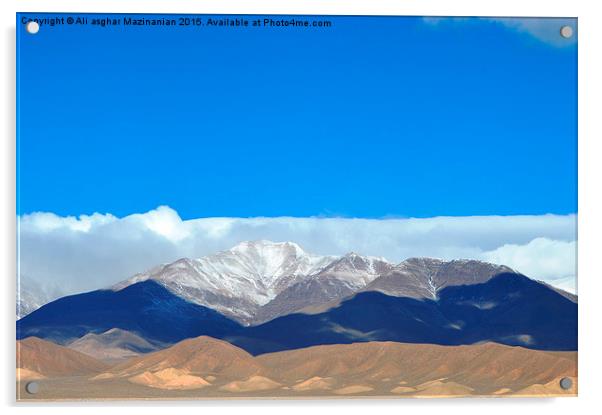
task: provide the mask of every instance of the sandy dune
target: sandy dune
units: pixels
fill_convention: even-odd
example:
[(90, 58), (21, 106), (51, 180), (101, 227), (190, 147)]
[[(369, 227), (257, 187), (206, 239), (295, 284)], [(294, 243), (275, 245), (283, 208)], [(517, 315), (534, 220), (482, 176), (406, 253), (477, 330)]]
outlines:
[[(111, 367), (78, 352), (37, 339), (27, 339), (19, 343), (20, 377), (43, 376), (50, 397), (81, 395), (134, 397), (173, 396), (182, 397), (275, 396), (352, 396), (449, 397), (474, 395), (521, 396), (564, 396), (577, 394), (576, 352), (545, 352), (490, 343), (466, 346), (440, 346), (428, 344), (408, 344), (389, 342), (376, 342), (320, 346), (262, 355), (255, 357), (226, 342), (202, 336), (181, 342), (169, 348), (137, 357)], [(61, 376), (79, 376), (75, 382), (63, 382), (66, 386), (60, 391), (51, 392)], [(572, 377), (574, 387), (566, 392), (559, 387), (561, 377)]]
[(355, 394), (372, 391), (374, 388), (369, 386), (363, 385), (351, 385), (346, 387), (345, 387), (335, 390), (334, 393), (340, 395), (348, 395)]
[(255, 358), (243, 350), (226, 342), (205, 336), (184, 340), (169, 348), (131, 359), (112, 368), (111, 372), (119, 376), (134, 375), (144, 371), (154, 372), (168, 368), (177, 368), (202, 376), (209, 375), (219, 377), (228, 377), (238, 379), (250, 376), (259, 373), (263, 367), (257, 362)]
[(71, 349), (75, 350), (110, 364), (116, 364), (140, 355), (157, 350), (157, 347), (153, 345), (141, 337), (133, 333), (123, 330), (114, 328), (99, 334), (89, 333), (67, 345)]
[(46, 377), (39, 373), (32, 370), (27, 369), (23, 368), (18, 368), (17, 367), (16, 372), (17, 381), (23, 381), (38, 380), (43, 379)]
[(397, 394), (401, 394), (415, 392), (416, 390), (416, 388), (404, 386), (398, 386), (392, 389), (391, 388), (391, 393)]
[(221, 387), (220, 386), (220, 390), (231, 392), (247, 392), (260, 391), (274, 389), (279, 388), (281, 384), (270, 379), (262, 376), (253, 376), (248, 379), (243, 381), (234, 381), (227, 384)]
[(569, 377), (572, 381), (572, 386), (568, 391), (563, 390), (560, 386), (560, 381), (562, 378), (557, 378), (547, 383), (543, 384), (535, 384), (516, 392), (516, 395), (527, 396), (559, 396), (566, 395), (567, 391), (568, 393), (576, 394), (577, 390), (577, 377)]
[(334, 383), (335, 383), (334, 379), (330, 378), (324, 378), (317, 376), (311, 378), (301, 382), (293, 386), (292, 389), (299, 391), (318, 390), (326, 390), (331, 389)]
[(104, 372), (97, 375), (90, 377), (89, 380), (101, 380), (114, 378), (118, 377), (113, 373), (108, 372)]
[(427, 397), (458, 397), (471, 395), (474, 391), (474, 389), (453, 381), (435, 380), (416, 386), (414, 396)]
[(107, 365), (89, 356), (62, 346), (34, 337), (30, 337), (23, 340), (17, 341), (16, 349), (17, 355), (17, 368), (24, 370), (20, 375), (26, 374), (30, 375), (34, 374), (46, 377), (56, 377), (98, 373), (108, 368)]
[(135, 383), (161, 389), (178, 389), (182, 390), (191, 389), (199, 389), (210, 385), (211, 384), (201, 377), (191, 375), (183, 370), (172, 368), (168, 368), (152, 373), (147, 371), (141, 374), (129, 378), (129, 381)]
[(444, 378), (431, 381), (412, 387), (402, 386), (397, 386), (390, 391), (395, 394), (410, 394), (417, 397), (452, 397), (467, 396), (473, 393), (474, 389), (456, 382), (448, 381)]
[[(402, 380), (407, 382), (406, 386), (418, 390), (417, 386), (441, 378), (448, 378), (446, 388), (451, 388), (455, 392), (464, 394), (474, 389), (473, 393), (489, 394), (504, 387), (517, 391), (537, 383), (546, 383), (557, 377), (576, 375), (576, 353), (551, 353), (491, 343), (466, 346), (442, 346), (426, 344), (408, 344), (389, 342), (368, 342), (345, 345), (328, 345), (262, 355), (256, 358), (260, 363), (278, 373), (279, 377), (289, 382), (294, 379), (309, 379), (316, 376), (323, 377), (343, 378), (349, 382), (353, 380), (373, 382), (385, 379)], [(443, 385), (433, 385), (429, 393), (445, 393)], [(422, 391), (428, 389), (423, 385)]]

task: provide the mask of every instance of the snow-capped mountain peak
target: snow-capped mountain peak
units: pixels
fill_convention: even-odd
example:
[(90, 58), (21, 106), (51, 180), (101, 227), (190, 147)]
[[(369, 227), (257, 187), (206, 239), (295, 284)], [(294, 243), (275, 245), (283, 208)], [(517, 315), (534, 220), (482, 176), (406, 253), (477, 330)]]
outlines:
[(159, 283), (175, 294), (192, 302), (212, 308), (227, 315), (244, 321), (251, 318), (256, 309), (267, 303), (287, 287), (321, 271), (339, 257), (314, 255), (306, 252), (297, 244), (292, 242), (275, 242), (264, 240), (242, 242), (229, 249), (198, 259), (183, 258), (171, 263), (156, 267), (144, 273), (138, 274), (128, 280), (114, 286), (114, 290), (122, 289), (135, 283), (150, 279)]
[(334, 278), (345, 281), (352, 287), (360, 288), (373, 280), (377, 277), (393, 269), (394, 265), (382, 257), (362, 256), (354, 252), (351, 252), (333, 261), (315, 276), (323, 278)]
[(369, 291), (380, 291), (389, 295), (419, 298), (427, 298), (435, 300), (439, 299), (439, 292), (445, 288), (451, 286), (485, 283), (494, 276), (505, 273), (517, 273), (508, 267), (475, 260), (456, 260), (446, 261), (441, 259), (424, 257), (409, 258), (397, 265), (388, 273), (381, 276), (370, 283), (365, 289)]
[[(396, 265), (381, 257), (364, 256), (352, 251), (342, 256), (321, 256), (308, 253), (296, 243), (259, 240), (241, 242), (229, 249), (196, 259), (182, 258), (170, 263), (159, 265), (111, 287), (115, 292), (149, 279), (156, 282), (181, 299), (212, 309), (243, 324), (256, 324), (295, 312), (315, 312), (316, 307), (344, 299), (363, 291), (380, 291), (386, 295), (438, 301), (441, 292), (451, 286), (481, 284), (500, 274), (516, 272), (507, 267), (474, 260), (456, 260), (448, 261), (432, 258), (410, 258)], [(160, 300), (155, 306), (162, 307)]]
[(325, 268), (325, 271), (352, 271), (373, 274), (377, 274), (382, 273), (383, 269), (381, 268), (391, 268), (395, 265), (381, 257), (363, 256), (356, 253), (351, 252), (334, 261)]
[(248, 241), (242, 242), (230, 249), (217, 254), (218, 256), (235, 258), (252, 274), (258, 279), (262, 281), (266, 286), (271, 287), (280, 278), (290, 276), (306, 275), (314, 273), (324, 267), (331, 258), (308, 254), (297, 244), (292, 242), (274, 242), (263, 240), (257, 241)]

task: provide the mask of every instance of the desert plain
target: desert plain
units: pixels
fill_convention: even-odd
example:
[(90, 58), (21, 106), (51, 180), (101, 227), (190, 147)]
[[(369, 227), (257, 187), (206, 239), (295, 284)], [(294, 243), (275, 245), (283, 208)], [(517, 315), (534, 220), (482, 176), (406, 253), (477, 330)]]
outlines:
[[(541, 351), (489, 342), (480, 344), (457, 346), (387, 342), (368, 342), (316, 346), (254, 356), (228, 342), (204, 336), (182, 341), (168, 348), (135, 356), (125, 352), (120, 360), (115, 353), (102, 353), (104, 360), (33, 336), (17, 342), (17, 397), (18, 401), (194, 399), (263, 398), (344, 398), (348, 397), (379, 398), (441, 398), (475, 396), (514, 397), (538, 397), (577, 396), (577, 353)], [(571, 378), (572, 386), (566, 391), (559, 386), (561, 378)], [(33, 381), (38, 382), (38, 393), (28, 393), (25, 386)]]

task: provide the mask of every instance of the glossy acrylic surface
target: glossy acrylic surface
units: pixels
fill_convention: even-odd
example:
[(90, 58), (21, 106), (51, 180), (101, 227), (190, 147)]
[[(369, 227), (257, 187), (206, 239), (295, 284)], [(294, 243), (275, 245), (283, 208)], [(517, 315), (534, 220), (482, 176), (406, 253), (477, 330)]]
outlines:
[(17, 399), (27, 400), (522, 396), (574, 396), (577, 392), (576, 202), (577, 198), (577, 19), (301, 16), (26, 14), (17, 15), (17, 108), (19, 255), (17, 306)]

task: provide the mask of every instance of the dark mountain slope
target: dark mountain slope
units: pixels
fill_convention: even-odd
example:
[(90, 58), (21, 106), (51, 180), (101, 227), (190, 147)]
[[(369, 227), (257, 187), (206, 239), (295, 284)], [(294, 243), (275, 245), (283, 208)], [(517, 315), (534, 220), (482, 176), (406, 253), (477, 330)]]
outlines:
[(437, 291), (436, 299), (389, 296), (379, 291), (362, 292), (318, 314), (289, 314), (255, 327), (243, 327), (213, 310), (183, 300), (153, 281), (137, 283), (119, 291), (97, 291), (63, 298), (46, 305), (17, 322), (17, 338), (35, 336), (63, 344), (89, 333), (101, 333), (113, 328), (130, 331), (154, 343), (171, 344), (184, 339), (204, 335), (226, 340), (254, 354), (301, 348), (315, 345), (375, 341), (388, 341), (450, 345), (470, 344), (490, 341), (510, 345), (518, 345), (534, 349), (568, 351), (577, 349), (577, 304), (545, 285), (515, 273), (502, 273), (482, 283), (446, 287)]
[(35, 336), (63, 344), (89, 333), (102, 333), (114, 328), (130, 331), (152, 342), (170, 344), (188, 338), (206, 335), (222, 337), (238, 330), (241, 326), (211, 309), (191, 303), (175, 295), (156, 282), (149, 280), (126, 287), (120, 291), (100, 290), (61, 298), (42, 307), (17, 322), (17, 339)]
[(393, 341), (409, 343), (431, 343), (445, 345), (456, 345), (492, 341), (509, 345), (519, 345), (540, 350), (577, 350), (577, 304), (544, 285), (518, 274), (505, 273), (495, 276), (485, 283), (444, 288), (438, 294), (438, 300), (393, 297), (377, 292), (363, 292), (325, 312), (313, 315), (296, 314), (280, 317), (262, 325), (248, 328), (239, 335), (227, 338), (233, 343), (255, 354), (306, 347), (321, 344), (349, 343), (361, 341)]

